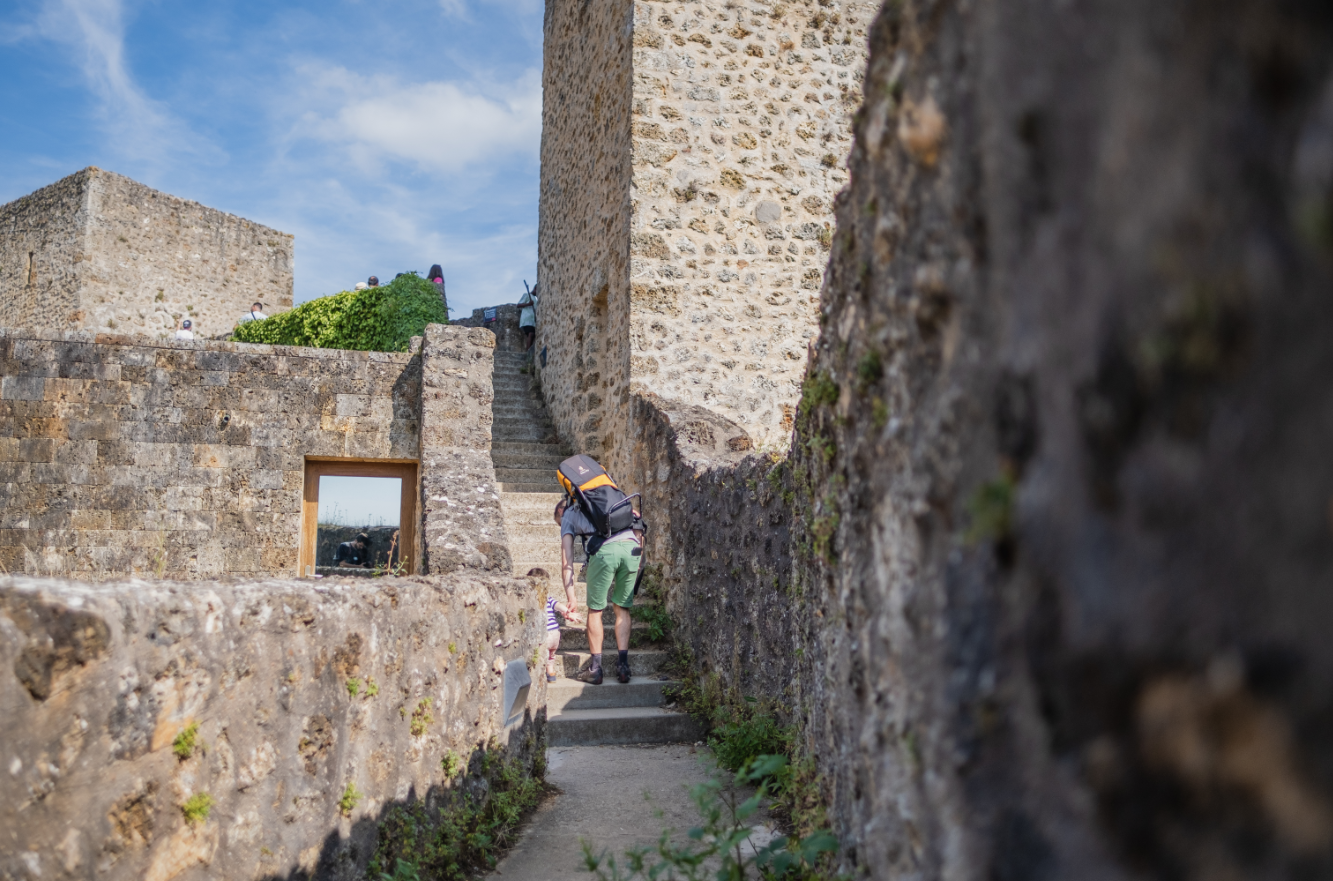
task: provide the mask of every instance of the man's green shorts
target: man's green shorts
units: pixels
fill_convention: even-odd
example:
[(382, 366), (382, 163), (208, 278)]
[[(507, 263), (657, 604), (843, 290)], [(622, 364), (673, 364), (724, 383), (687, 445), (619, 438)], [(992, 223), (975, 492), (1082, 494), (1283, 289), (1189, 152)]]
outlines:
[(586, 597), (588, 609), (598, 611), (606, 608), (609, 591), (611, 602), (623, 608), (632, 608), (634, 584), (641, 560), (638, 543), (634, 541), (618, 541), (605, 544), (589, 559), (586, 574)]

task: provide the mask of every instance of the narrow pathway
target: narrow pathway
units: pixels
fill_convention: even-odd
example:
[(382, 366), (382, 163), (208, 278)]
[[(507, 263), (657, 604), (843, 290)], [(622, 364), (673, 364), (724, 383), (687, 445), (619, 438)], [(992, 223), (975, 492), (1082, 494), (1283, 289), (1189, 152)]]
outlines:
[(709, 750), (688, 745), (608, 746), (552, 748), (549, 752), (547, 781), (562, 791), (536, 811), (513, 850), (501, 861), (492, 877), (512, 881), (588, 881), (592, 877), (585, 868), (581, 840), (589, 840), (595, 853), (611, 852), (624, 867), (624, 852), (631, 847), (654, 847), (664, 829), (673, 828), (681, 838), (701, 820), (689, 794), (690, 786), (709, 780), (714, 768)]
[[(492, 451), (504, 520), (516, 576), (539, 566), (550, 574), (549, 590), (561, 597), (559, 528), (553, 518), (553, 508), (562, 495), (555, 473), (561, 461), (572, 453), (561, 445), (529, 370), (529, 362), (522, 352), (495, 351)], [(663, 743), (692, 743), (700, 738), (699, 728), (689, 716), (663, 709), (663, 688), (668, 678), (662, 671), (668, 656), (662, 646), (649, 642), (647, 628), (637, 623), (632, 630), (630, 643), (631, 683), (617, 683), (612, 672), (599, 687), (581, 682), (574, 678), (591, 663), (585, 628), (566, 624), (561, 630), (559, 679), (547, 688), (548, 735), (551, 746)], [(605, 639), (603, 651), (612, 660), (603, 667), (614, 671), (615, 650), (613, 609), (604, 610)]]

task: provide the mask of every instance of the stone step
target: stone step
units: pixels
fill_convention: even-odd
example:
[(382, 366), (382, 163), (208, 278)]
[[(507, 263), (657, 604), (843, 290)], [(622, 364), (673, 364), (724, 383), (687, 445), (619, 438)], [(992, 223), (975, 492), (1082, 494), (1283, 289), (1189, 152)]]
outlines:
[(494, 418), (524, 417), (530, 414), (537, 414), (541, 415), (545, 413), (545, 406), (539, 399), (531, 398), (520, 398), (516, 396), (506, 399), (497, 397), (492, 406), (492, 413)]
[(531, 494), (550, 494), (551, 488), (549, 484), (543, 483), (538, 484), (512, 483), (501, 483), (498, 490), (502, 493)]
[[(561, 635), (560, 650), (587, 652), (588, 648), (587, 632), (585, 626), (565, 624), (560, 630)], [(655, 646), (649, 641), (647, 625), (635, 622), (631, 625), (630, 644), (631, 652), (655, 650)], [(603, 620), (604, 628), (604, 651), (610, 646), (614, 639), (614, 611), (604, 610)], [(632, 656), (631, 668), (635, 667)], [(611, 611), (610, 616), (606, 615), (606, 611)], [(580, 596), (580, 602), (584, 601)]]
[(610, 676), (599, 686), (568, 679), (559, 679), (547, 686), (547, 716), (567, 710), (603, 709), (631, 707), (660, 707), (666, 702), (663, 693), (664, 686), (676, 684), (672, 682), (645, 678), (633, 678), (629, 684), (621, 684)]
[(554, 574), (559, 573), (560, 559), (559, 543), (540, 540), (526, 541), (521, 538), (511, 537), (509, 543), (510, 553), (513, 560), (531, 561)]
[(540, 428), (535, 425), (521, 428), (514, 428), (492, 429), (492, 441), (511, 442), (516, 441), (521, 442), (542, 443), (554, 435), (553, 430)]
[[(544, 495), (550, 498), (535, 498), (533, 494), (524, 494), (511, 500), (514, 510), (530, 508), (536, 509), (543, 505), (549, 504), (548, 512), (553, 513), (555, 503), (563, 497), (563, 492), (553, 492), (548, 490)], [(502, 494), (502, 505), (505, 503)]]
[[(549, 515), (535, 523), (523, 523), (505, 518), (505, 531), (511, 542), (535, 545), (554, 548), (558, 551), (560, 544), (559, 527)], [(517, 552), (518, 545), (514, 544), (511, 550), (511, 556)], [(547, 553), (543, 551), (537, 555), (542, 559), (546, 559)]]
[[(668, 660), (668, 653), (660, 649), (652, 649), (636, 650), (631, 647), (630, 656), (630, 666), (633, 675), (647, 677), (660, 673)], [(567, 651), (562, 648), (557, 655), (558, 668), (565, 678), (574, 678), (591, 663), (591, 654), (586, 651), (571, 650)], [(608, 627), (603, 646), (603, 669), (613, 671), (616, 659), (614, 636)]]
[(622, 708), (567, 710), (548, 716), (547, 725), (548, 744), (554, 747), (649, 743), (693, 743), (702, 740), (703, 732), (697, 722), (687, 714), (651, 707), (622, 707)]
[(572, 455), (565, 446), (559, 443), (500, 442), (492, 442), (491, 449), (493, 455), (498, 453), (520, 455), (548, 456), (559, 457), (562, 461)]
[(549, 484), (546, 491), (551, 492), (559, 489), (560, 485), (554, 471), (542, 468), (529, 468), (517, 469), (496, 467), (495, 472), (497, 483), (506, 484), (510, 483), (533, 484)]
[(492, 435), (493, 439), (506, 430), (516, 430), (524, 436), (513, 439), (523, 441), (529, 441), (527, 435), (532, 431), (540, 431), (540, 441), (546, 441), (546, 437), (554, 435), (553, 427), (548, 420), (531, 414), (523, 415), (502, 414), (495, 417), (492, 422)]
[(529, 453), (499, 452), (492, 450), (492, 459), (496, 468), (535, 468), (549, 470), (553, 475), (566, 457), (559, 454), (545, 453), (541, 454)]

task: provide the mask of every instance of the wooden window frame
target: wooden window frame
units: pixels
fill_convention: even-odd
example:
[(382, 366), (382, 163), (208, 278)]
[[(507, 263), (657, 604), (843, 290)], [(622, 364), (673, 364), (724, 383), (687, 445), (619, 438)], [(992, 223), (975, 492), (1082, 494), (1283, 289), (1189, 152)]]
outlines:
[(399, 522), (399, 560), (406, 565), (406, 574), (415, 574), (419, 567), (419, 554), (417, 545), (419, 484), (419, 463), (414, 460), (319, 457), (305, 457), (301, 531), (297, 570), (298, 578), (314, 575), (316, 560), (318, 521), (319, 481), (322, 476), (397, 478), (402, 481)]

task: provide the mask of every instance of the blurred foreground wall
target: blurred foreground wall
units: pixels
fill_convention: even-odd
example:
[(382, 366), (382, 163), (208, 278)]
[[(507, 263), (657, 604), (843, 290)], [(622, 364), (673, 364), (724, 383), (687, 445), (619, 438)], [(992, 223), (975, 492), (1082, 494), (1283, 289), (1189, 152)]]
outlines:
[(1333, 317), (1333, 7), (1303, 2), (888, 2), (869, 29), (870, 61), (823, 294), (820, 337), (807, 375), (789, 459), (745, 458), (724, 415), (639, 395), (633, 458), (649, 510), (663, 522), (648, 556), (662, 566), (681, 633), (701, 666), (742, 691), (780, 699), (818, 766), (848, 867), (874, 878), (1333, 878)]

